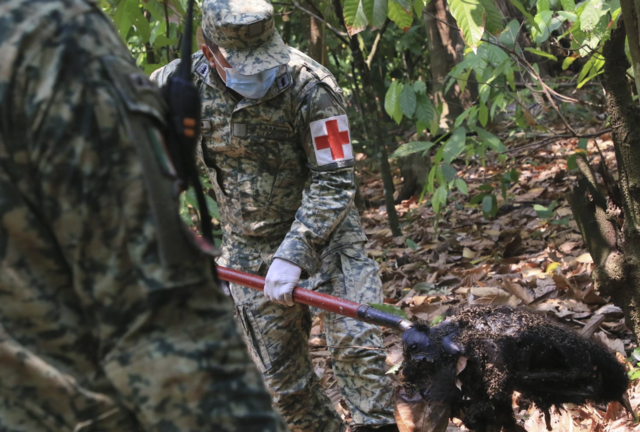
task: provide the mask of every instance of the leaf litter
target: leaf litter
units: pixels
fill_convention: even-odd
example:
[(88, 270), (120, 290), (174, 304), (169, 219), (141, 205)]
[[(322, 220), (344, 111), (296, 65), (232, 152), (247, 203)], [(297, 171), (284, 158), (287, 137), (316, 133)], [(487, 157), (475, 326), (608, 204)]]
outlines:
[[(392, 238), (384, 206), (369, 208), (362, 215), (363, 226), (369, 239), (368, 254), (379, 263), (386, 305), (395, 306), (413, 320), (435, 324), (461, 305), (506, 305), (526, 307), (544, 313), (548, 317), (600, 342), (616, 353), (620, 361), (625, 363), (632, 379), (628, 401), (636, 414), (640, 407), (640, 370), (636, 365), (640, 355), (631, 333), (625, 326), (622, 311), (594, 290), (590, 275), (594, 265), (571, 214), (566, 196), (576, 179), (576, 173), (568, 169), (566, 159), (577, 147), (577, 139), (570, 139), (539, 149), (528, 150), (517, 156), (521, 172), (519, 181), (508, 190), (507, 201), (498, 196), (500, 208), (495, 218), (485, 219), (479, 206), (468, 205), (469, 198), (482, 192), (477, 188), (500, 176), (504, 166), (487, 162), (486, 166), (456, 164), (458, 176), (468, 182), (469, 196), (451, 193), (448, 204), (435, 227), (436, 216), (431, 207), (413, 198), (395, 206), (401, 218), (404, 237)], [(607, 405), (565, 406), (563, 410), (553, 410), (551, 420), (554, 431), (601, 432), (640, 431), (640, 426), (618, 402)], [(395, 412), (401, 432), (447, 431), (453, 432), (466, 430), (459, 419), (445, 420), (449, 416), (442, 407), (430, 407), (420, 401), (408, 402), (401, 397), (402, 389), (397, 387)], [(331, 369), (331, 361), (320, 316), (313, 321), (310, 344), (314, 369), (332, 402), (345, 421), (350, 422), (350, 416)], [(530, 432), (546, 431), (544, 415), (532, 404), (514, 393), (513, 407), (516, 418)], [(377, 174), (365, 169), (366, 156), (358, 155), (362, 194), (368, 202), (384, 202), (382, 184)], [(401, 336), (383, 328), (388, 370), (402, 362)], [(614, 150), (610, 135), (590, 141), (588, 151), (596, 163), (599, 159), (598, 145), (609, 166), (615, 168)], [(555, 202), (553, 215), (541, 219), (534, 206), (549, 208)], [(394, 181), (400, 183), (399, 172), (396, 168)]]

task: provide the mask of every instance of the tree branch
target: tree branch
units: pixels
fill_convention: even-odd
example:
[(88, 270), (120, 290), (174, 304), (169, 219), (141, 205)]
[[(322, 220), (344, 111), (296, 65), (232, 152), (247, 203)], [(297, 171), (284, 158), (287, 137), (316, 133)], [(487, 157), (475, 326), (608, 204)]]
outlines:
[(366, 64), (369, 69), (371, 68), (371, 64), (376, 53), (383, 36), (387, 29), (391, 21), (388, 17), (379, 31), (374, 42), (369, 55), (366, 61)]
[(295, 7), (310, 16), (321, 22), (339, 38), (344, 44), (348, 45), (349, 43), (348, 38), (347, 40), (348, 34), (337, 29), (329, 24), (328, 22), (312, 12), (306, 9), (299, 5), (299, 4), (296, 0), (292, 0), (292, 4), (291, 5)]
[[(166, 27), (166, 36), (167, 40), (170, 39), (170, 23), (169, 19), (168, 6), (167, 4), (168, 0), (164, 0), (163, 4), (164, 6), (165, 17)], [(170, 46), (167, 44), (166, 48), (167, 62), (171, 62), (172, 60), (170, 54)]]
[(558, 135), (548, 137), (536, 142), (513, 148), (507, 150), (501, 153), (509, 153), (516, 152), (520, 151), (524, 149), (542, 147), (553, 142), (563, 139), (574, 138), (591, 138), (598, 137), (606, 133), (614, 131), (612, 128), (606, 128), (598, 132), (589, 134), (579, 135), (568, 134)]

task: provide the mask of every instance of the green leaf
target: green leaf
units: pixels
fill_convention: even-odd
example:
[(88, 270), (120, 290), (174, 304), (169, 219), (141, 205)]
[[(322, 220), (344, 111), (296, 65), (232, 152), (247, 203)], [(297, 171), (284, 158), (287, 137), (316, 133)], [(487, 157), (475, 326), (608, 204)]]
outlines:
[(503, 16), (499, 9), (495, 6), (494, 0), (480, 0), (481, 5), (485, 10), (485, 27), (488, 32), (493, 35), (498, 35), (504, 28)]
[(220, 220), (220, 215), (218, 206), (217, 202), (213, 200), (210, 196), (206, 195), (205, 194), (205, 198), (207, 205), (208, 210), (211, 217)]
[(507, 151), (506, 147), (498, 137), (487, 131), (481, 128), (476, 127), (474, 130), (483, 141), (486, 144), (495, 151), (499, 153), (503, 153)]
[[(183, 18), (186, 16), (186, 12), (181, 3), (180, 0), (169, 0), (170, 4), (175, 8), (175, 12), (176, 12), (181, 16), (179, 17)], [(158, 1), (162, 2), (161, 0)]]
[(563, 70), (567, 70), (570, 65), (579, 57), (577, 56), (571, 56), (565, 58), (562, 64), (562, 68)]
[(586, 138), (580, 138), (578, 142), (578, 148), (583, 150), (587, 150), (588, 142), (589, 140)]
[(576, 7), (575, 2), (574, 0), (560, 0), (561, 2), (561, 4), (564, 10), (568, 12), (574, 12)]
[(368, 22), (363, 5), (361, 0), (345, 0), (343, 11), (345, 22), (349, 35), (352, 36), (366, 29)]
[(572, 23), (577, 21), (578, 19), (577, 15), (571, 12), (562, 11), (558, 11), (557, 14), (563, 17)]
[(571, 220), (571, 216), (567, 216), (567, 217), (551, 221), (551, 224), (558, 225), (567, 226)]
[(413, 22), (413, 14), (406, 9), (401, 6), (393, 1), (389, 1), (388, 5), (389, 9), (388, 12), (388, 16), (398, 27), (406, 32), (411, 26)]
[(534, 209), (539, 217), (543, 219), (547, 219), (553, 216), (553, 212), (554, 211), (549, 208), (538, 204), (534, 204)]
[(127, 35), (132, 25), (132, 22), (130, 18), (129, 13), (127, 10), (127, 3), (135, 2), (135, 0), (123, 0), (118, 6), (113, 17), (114, 22), (116, 26), (121, 37), (126, 41)]
[(486, 193), (482, 193), (475, 196), (470, 200), (470, 204), (472, 205), (476, 205), (481, 203), (483, 201), (485, 197), (489, 196), (491, 194)]
[(415, 112), (416, 108), (416, 93), (411, 85), (404, 85), (402, 92), (400, 96), (400, 105), (403, 113), (407, 118), (412, 118)]
[(538, 13), (542, 11), (546, 11), (550, 10), (550, 1), (548, 0), (537, 0), (537, 5), (536, 3)]
[(591, 57), (584, 65), (581, 71), (578, 76), (578, 83), (582, 82), (588, 75), (592, 68), (594, 63), (594, 58), (596, 57)]
[(604, 61), (603, 59), (596, 58), (596, 55), (590, 59), (592, 64), (591, 68), (588, 75), (581, 81), (580, 80), (576, 88), (580, 88), (589, 81), (602, 73), (603, 73)]
[(366, 16), (371, 26), (375, 28), (379, 28), (383, 25), (387, 18), (388, 12), (388, 0), (362, 0), (363, 5)]
[(484, 197), (482, 201), (482, 207), (485, 217), (489, 216), (494, 217), (496, 216), (498, 210), (497, 199), (493, 193)]
[(458, 172), (452, 165), (445, 163), (441, 165), (441, 167), (445, 180), (445, 182), (449, 182), (453, 181), (458, 178)]
[(395, 120), (398, 124), (401, 122), (403, 114), (400, 104), (400, 96), (402, 93), (403, 88), (403, 84), (398, 81), (393, 81), (385, 97), (385, 110), (389, 116)]
[(465, 42), (475, 50), (483, 36), (485, 27), (485, 10), (480, 0), (449, 0), (449, 4), (450, 10), (462, 32)]
[(460, 114), (456, 119), (454, 123), (454, 127), (457, 128), (460, 126), (469, 115), (469, 114), (474, 107), (475, 106), (472, 106), (467, 109)]
[(578, 154), (579, 153), (575, 153), (571, 155), (570, 155), (568, 159), (567, 160), (567, 167), (569, 170), (573, 170), (578, 169), (578, 167), (576, 161)]
[(440, 314), (432, 320), (430, 321), (429, 325), (432, 327), (437, 325), (443, 322), (446, 316), (445, 314)]
[(439, 165), (436, 165), (436, 179), (440, 185), (444, 185), (448, 182), (447, 181), (444, 174), (443, 169), (441, 164), (437, 164)]
[(580, 16), (580, 29), (584, 32), (588, 32), (594, 29), (598, 23), (601, 17), (606, 13), (603, 9), (603, 0), (588, 0), (585, 5)]
[(168, 38), (164, 35), (162, 34), (158, 34), (153, 43), (154, 48), (161, 48), (167, 46), (176, 46), (179, 42), (178, 38)]
[(540, 32), (541, 32), (541, 30), (534, 18), (534, 16), (530, 13), (527, 10), (519, 0), (509, 0), (526, 18), (530, 25), (535, 28)]
[(423, 0), (414, 0), (413, 7), (414, 10), (416, 14), (416, 16), (421, 17), (423, 13), (423, 10), (425, 6), (425, 1)]
[(557, 57), (553, 55), (537, 49), (528, 47), (524, 50), (530, 52), (539, 56), (551, 59), (555, 61), (558, 61)]
[(407, 156), (416, 153), (421, 152), (423, 153), (427, 151), (435, 145), (431, 142), (419, 141), (414, 141), (402, 145), (396, 149), (392, 155), (392, 158), (397, 158)]
[(418, 246), (414, 240), (407, 238), (405, 240), (406, 245), (414, 251), (418, 249)]
[(369, 303), (367, 304), (375, 309), (401, 317), (405, 319), (409, 319), (405, 312), (401, 309), (395, 306), (388, 304), (383, 304)]
[(458, 178), (458, 179), (455, 180), (455, 184), (458, 189), (462, 194), (467, 195), (468, 195), (468, 187), (466, 183), (463, 179)]
[(141, 43), (145, 43), (149, 41), (151, 31), (149, 23), (144, 16), (142, 11), (137, 1), (132, 1), (128, 0), (126, 4), (126, 9), (130, 19), (132, 23), (135, 27), (137, 32), (141, 39)]
[(520, 27), (520, 23), (516, 20), (511, 20), (501, 34), (499, 38), (499, 42), (509, 48), (514, 48), (517, 36), (519, 32)]
[(493, 208), (493, 201), (492, 199), (493, 195), (488, 195), (483, 198), (482, 203), (482, 208), (483, 212), (489, 214), (492, 212)]
[(459, 127), (461, 128), (456, 129), (452, 135), (443, 147), (443, 158), (445, 162), (450, 163), (455, 159), (461, 154), (465, 147), (466, 141), (466, 129), (463, 127)]
[(416, 120), (426, 125), (431, 125), (435, 117), (435, 110), (428, 96), (423, 94), (418, 94), (415, 114)]
[(478, 118), (483, 127), (487, 127), (486, 126), (488, 122), (488, 116), (489, 114), (488, 109), (484, 103), (481, 103), (479, 109), (478, 114)]
[(425, 95), (426, 93), (427, 88), (425, 83), (423, 81), (419, 80), (417, 80), (414, 84), (413, 86), (415, 93)]
[(539, 31), (534, 29), (531, 34), (535, 39), (536, 43), (539, 45), (546, 41), (550, 37), (551, 33), (559, 28), (562, 24), (565, 18), (560, 16), (556, 16), (551, 10), (545, 10), (540, 12), (535, 16), (535, 20), (538, 24)]
[(434, 212), (438, 213), (441, 207), (442, 206), (446, 205), (447, 197), (447, 189), (445, 185), (440, 185), (436, 190), (433, 196), (432, 201), (432, 205)]
[(413, 5), (413, 0), (390, 0), (390, 2), (397, 4), (404, 9), (409, 12), (411, 11), (412, 3)]

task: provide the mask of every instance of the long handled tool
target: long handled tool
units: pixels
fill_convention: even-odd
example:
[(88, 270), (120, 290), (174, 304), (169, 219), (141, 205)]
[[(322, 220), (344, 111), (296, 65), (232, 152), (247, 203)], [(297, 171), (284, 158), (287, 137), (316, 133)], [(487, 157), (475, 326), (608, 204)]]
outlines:
[[(413, 323), (396, 315), (378, 310), (373, 307), (342, 299), (332, 296), (296, 287), (293, 292), (293, 298), (294, 302), (307, 305), (372, 324), (393, 328), (401, 331), (405, 331), (414, 326)], [(218, 277), (223, 280), (234, 283), (260, 291), (264, 291), (265, 279), (262, 277), (222, 267), (217, 267)]]

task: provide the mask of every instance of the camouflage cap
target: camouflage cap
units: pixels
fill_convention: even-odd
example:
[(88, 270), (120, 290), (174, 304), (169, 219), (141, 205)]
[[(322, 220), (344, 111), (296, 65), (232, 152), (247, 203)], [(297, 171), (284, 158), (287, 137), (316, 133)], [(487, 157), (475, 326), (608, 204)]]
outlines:
[(289, 53), (287, 48), (276, 29), (273, 17), (274, 13), (273, 7), (269, 1), (263, 0), (204, 0), (202, 9), (203, 13), (202, 27), (203, 33), (208, 39), (219, 47), (220, 51), (234, 70), (243, 75), (252, 75), (289, 62)]

